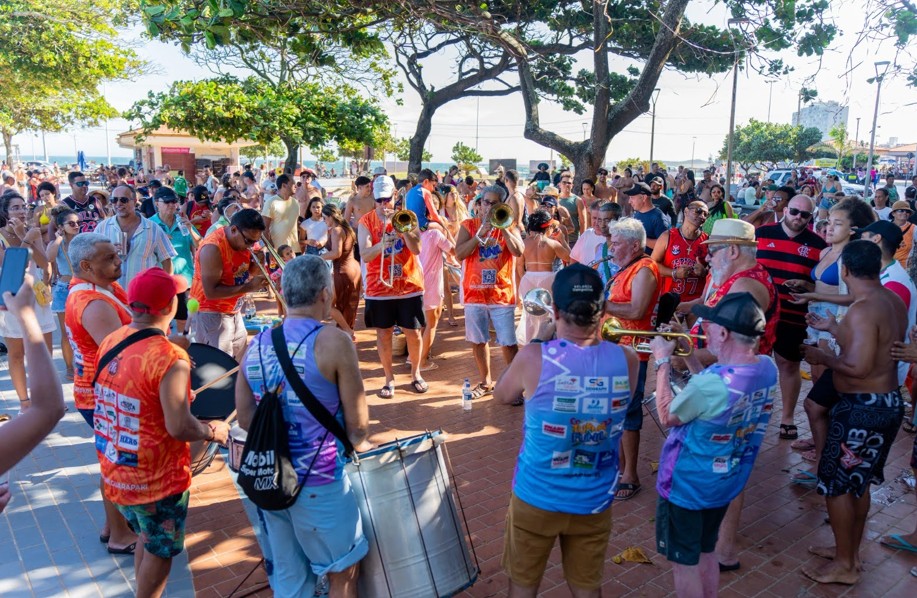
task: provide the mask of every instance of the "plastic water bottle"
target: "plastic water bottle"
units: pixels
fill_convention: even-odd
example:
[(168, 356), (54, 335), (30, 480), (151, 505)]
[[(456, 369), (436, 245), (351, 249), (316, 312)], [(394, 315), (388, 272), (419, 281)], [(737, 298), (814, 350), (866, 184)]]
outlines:
[(184, 222), (181, 218), (177, 218), (178, 222), (178, 227), (181, 234), (186, 237), (190, 235), (190, 234), (189, 230)]
[(462, 405), (463, 411), (468, 411), (472, 410), (473, 403), (472, 402), (472, 394), (470, 382), (469, 378), (465, 378), (462, 389)]

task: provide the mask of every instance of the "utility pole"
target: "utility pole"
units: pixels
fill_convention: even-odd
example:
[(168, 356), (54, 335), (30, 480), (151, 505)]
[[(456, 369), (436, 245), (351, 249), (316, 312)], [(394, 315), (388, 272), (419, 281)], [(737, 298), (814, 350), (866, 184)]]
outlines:
[(692, 145), (691, 164), (691, 168), (693, 171), (695, 164), (695, 154), (696, 140), (696, 136), (692, 136)]
[[(871, 173), (873, 162), (873, 155), (875, 143), (875, 135), (877, 127), (877, 121), (882, 83), (890, 65), (890, 61), (879, 61), (874, 63), (876, 75), (875, 80), (877, 83), (877, 88), (873, 119), (873, 123), (870, 140), (869, 151), (867, 159), (866, 174), (867, 181), (864, 190), (864, 198), (868, 198), (870, 194), (870, 189), (873, 183)], [(880, 68), (882, 69), (880, 74)]]
[(857, 123), (855, 137), (854, 142), (854, 153), (853, 157), (852, 170), (855, 174), (856, 168), (857, 154), (860, 146), (859, 141), (859, 131), (860, 117), (856, 118)]
[(652, 170), (652, 165), (654, 157), (654, 145), (655, 125), (656, 105), (660, 92), (660, 88), (655, 88), (651, 96), (652, 105), (651, 132), (651, 139), (649, 160), (650, 166), (650, 170)]
[(771, 121), (771, 110), (772, 100), (773, 80), (769, 84), (769, 98), (768, 103), (767, 122), (770, 123)]
[[(726, 185), (726, 201), (729, 201), (731, 192), (732, 172), (732, 156), (734, 141), (735, 115), (737, 95), (737, 83), (738, 77), (739, 55), (738, 48), (735, 48), (735, 60), (733, 68), (733, 83), (729, 130), (727, 146)], [(726, 24), (730, 28), (734, 25), (748, 24), (748, 19), (729, 19)], [(733, 38), (734, 43), (735, 45), (735, 38)]]

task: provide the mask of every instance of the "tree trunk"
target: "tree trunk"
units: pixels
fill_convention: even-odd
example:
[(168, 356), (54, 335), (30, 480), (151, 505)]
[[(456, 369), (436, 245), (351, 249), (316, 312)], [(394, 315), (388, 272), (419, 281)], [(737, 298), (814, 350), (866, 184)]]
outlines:
[(5, 155), (5, 159), (9, 168), (12, 169), (13, 167), (12, 141), (13, 133), (3, 129), (2, 134), (6, 153)]
[(432, 101), (426, 97), (419, 115), (415, 132), (410, 141), (410, 152), (408, 162), (408, 173), (419, 173), (422, 167), (422, 163), (423, 151), (427, 140), (431, 132), (433, 116), (439, 104)]
[(282, 141), (287, 149), (287, 156), (284, 165), (284, 172), (295, 173), (295, 169), (300, 145), (288, 138), (281, 138)]
[(608, 143), (607, 142), (601, 152), (596, 152), (593, 150), (592, 143), (588, 141), (574, 145), (576, 150), (573, 155), (568, 155), (572, 163), (575, 170), (574, 175), (574, 185), (577, 189), (584, 179), (596, 180), (598, 170), (603, 164), (604, 158)]

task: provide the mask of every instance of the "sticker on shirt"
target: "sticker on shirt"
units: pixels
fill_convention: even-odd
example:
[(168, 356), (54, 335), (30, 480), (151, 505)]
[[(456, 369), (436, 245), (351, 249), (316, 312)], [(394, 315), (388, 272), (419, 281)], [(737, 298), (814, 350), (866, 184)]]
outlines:
[(629, 391), (629, 376), (616, 376), (612, 378), (613, 392)]
[(621, 398), (613, 398), (611, 401), (611, 413), (613, 413), (626, 409), (628, 404), (629, 398), (627, 397), (623, 397)]
[(129, 415), (122, 413), (118, 413), (118, 426), (126, 430), (133, 432), (139, 432), (140, 428), (140, 422), (139, 418), (133, 417)]
[(578, 449), (574, 451), (573, 462), (573, 469), (591, 470), (595, 469), (598, 459), (598, 453)]
[(578, 376), (559, 376), (554, 379), (554, 390), (557, 392), (579, 392), (581, 389), (581, 378)]
[(117, 442), (118, 448), (136, 452), (139, 447), (139, 436), (135, 434), (129, 434), (128, 432), (122, 431), (118, 436), (118, 440)]
[(710, 436), (709, 440), (714, 443), (727, 443), (731, 441), (733, 437), (733, 434), (723, 433), (715, 433)]
[(574, 446), (579, 445), (597, 445), (605, 441), (608, 437), (608, 429), (613, 420), (610, 419), (602, 421), (594, 420), (579, 420), (575, 418), (571, 419), (572, 437), (572, 443)]
[(584, 380), (584, 388), (585, 392), (608, 393), (609, 381), (608, 377), (586, 377)]
[(246, 378), (249, 380), (260, 380), (262, 377), (261, 369), (260, 365), (250, 365), (246, 367)]
[(393, 278), (402, 278), (403, 272), (402, 268), (402, 264), (397, 264), (397, 262), (394, 266), (393, 271), (394, 273)]
[(605, 415), (608, 411), (608, 399), (590, 398), (584, 398), (582, 410), (584, 414), (595, 415)]
[(140, 403), (139, 399), (129, 397), (122, 395), (118, 395), (117, 403), (119, 410), (125, 413), (136, 415), (140, 415)]
[(616, 451), (602, 451), (598, 453), (597, 468), (600, 469), (607, 469), (612, 467), (616, 467), (619, 463), (619, 457)]
[(571, 457), (571, 451), (565, 451), (559, 452), (555, 451), (552, 455), (551, 464), (551, 469), (565, 469), (570, 467)]
[(483, 269), (481, 273), (481, 281), (482, 285), (486, 285), (491, 286), (496, 285), (497, 277), (497, 269)]
[(548, 436), (559, 438), (566, 438), (567, 432), (567, 426), (559, 424), (554, 424), (547, 422), (543, 422), (542, 427), (542, 433)]
[(555, 397), (553, 401), (553, 411), (567, 413), (576, 413), (578, 410), (578, 399), (575, 397)]
[(725, 474), (729, 472), (729, 459), (726, 457), (715, 457), (713, 460), (712, 469), (713, 473), (720, 474)]

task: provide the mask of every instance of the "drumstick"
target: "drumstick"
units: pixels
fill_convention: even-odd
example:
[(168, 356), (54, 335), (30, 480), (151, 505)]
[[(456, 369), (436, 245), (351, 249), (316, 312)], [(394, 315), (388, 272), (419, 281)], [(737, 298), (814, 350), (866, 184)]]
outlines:
[(238, 411), (234, 409), (226, 418), (222, 420), (223, 422), (228, 424), (228, 423), (234, 419), (235, 419), (237, 412)]
[(228, 377), (238, 372), (241, 366), (237, 366), (208, 382), (204, 384), (200, 387), (191, 391), (195, 395), (196, 395), (206, 390)]

